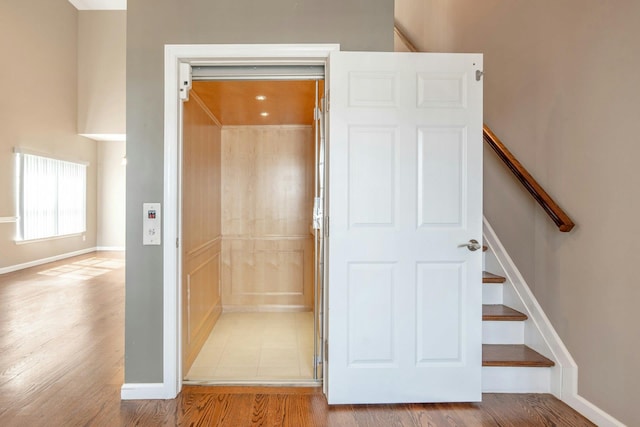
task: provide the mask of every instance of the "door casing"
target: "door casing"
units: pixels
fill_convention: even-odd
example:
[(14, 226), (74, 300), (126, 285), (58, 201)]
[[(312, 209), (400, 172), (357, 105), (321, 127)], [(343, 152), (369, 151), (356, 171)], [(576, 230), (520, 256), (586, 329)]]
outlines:
[(135, 391), (135, 384), (124, 384), (122, 398), (163, 399), (174, 399), (182, 388), (180, 323), (181, 315), (181, 263), (179, 247), (179, 239), (181, 235), (180, 198), (181, 179), (180, 160), (182, 109), (182, 104), (179, 93), (179, 64), (184, 63), (192, 65), (250, 65), (307, 64), (328, 66), (329, 53), (340, 50), (339, 44), (286, 44), (271, 45), (165, 45), (165, 76), (164, 163), (163, 196), (164, 200), (163, 247), (163, 382), (156, 387), (145, 386)]

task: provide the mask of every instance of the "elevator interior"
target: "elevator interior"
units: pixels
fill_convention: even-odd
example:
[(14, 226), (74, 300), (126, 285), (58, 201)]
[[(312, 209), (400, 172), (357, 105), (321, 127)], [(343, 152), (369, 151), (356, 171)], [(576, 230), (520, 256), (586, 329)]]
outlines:
[(181, 177), (182, 271), (182, 370), (186, 383), (226, 383), (317, 382), (321, 376), (322, 296), (323, 242), (313, 215), (322, 204), (324, 184), (324, 142), (320, 109), (324, 85), (322, 79), (266, 80), (224, 80), (194, 81), (190, 99), (183, 104)]

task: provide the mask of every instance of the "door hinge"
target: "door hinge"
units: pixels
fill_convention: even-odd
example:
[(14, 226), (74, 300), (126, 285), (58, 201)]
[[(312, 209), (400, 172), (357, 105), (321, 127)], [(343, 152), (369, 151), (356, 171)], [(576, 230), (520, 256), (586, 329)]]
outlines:
[(325, 340), (324, 343), (324, 360), (328, 360), (328, 340)]
[(329, 235), (329, 216), (326, 216), (325, 219), (324, 230), (325, 228), (325, 236), (328, 237)]
[(484, 72), (480, 70), (476, 70), (475, 75), (476, 81), (480, 81), (484, 73)]
[(325, 104), (326, 110), (326, 112), (329, 112), (330, 106), (330, 92), (331, 91), (327, 90), (326, 97), (325, 96), (326, 102), (326, 106)]
[(176, 238), (176, 248), (179, 248), (179, 238)]
[(186, 63), (179, 63), (179, 95), (181, 100), (185, 101), (189, 101), (189, 92), (192, 86), (192, 69), (190, 64)]

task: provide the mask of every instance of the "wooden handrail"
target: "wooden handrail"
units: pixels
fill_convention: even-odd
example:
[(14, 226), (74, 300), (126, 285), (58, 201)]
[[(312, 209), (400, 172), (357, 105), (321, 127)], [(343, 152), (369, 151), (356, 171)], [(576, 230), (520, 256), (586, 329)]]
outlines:
[(512, 172), (525, 188), (540, 205), (550, 217), (558, 227), (561, 232), (568, 232), (574, 227), (574, 223), (552, 198), (530, 174), (492, 131), (486, 124), (483, 127), (483, 139), (495, 152), (498, 156)]
[[(483, 126), (483, 139), (496, 153), (525, 188), (540, 205), (558, 227), (561, 232), (568, 232), (574, 227), (574, 223), (569, 217), (558, 205), (505, 146), (485, 123)], [(393, 31), (411, 52), (418, 52), (417, 48), (408, 38), (400, 28), (396, 22)]]

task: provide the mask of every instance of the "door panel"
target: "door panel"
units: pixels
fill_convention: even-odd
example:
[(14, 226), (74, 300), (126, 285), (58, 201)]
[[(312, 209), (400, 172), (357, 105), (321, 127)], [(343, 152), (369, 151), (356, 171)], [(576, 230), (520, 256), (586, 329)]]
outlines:
[(330, 221), (328, 279), (328, 365), (327, 386), (329, 403), (368, 403), (474, 401), (481, 400), (481, 254), (459, 246), (472, 239), (481, 240), (482, 212), (482, 84), (475, 80), (475, 70), (482, 70), (482, 55), (337, 52), (330, 57), (329, 211)]
[[(395, 197), (394, 179), (395, 173), (394, 154), (395, 148), (394, 144), (395, 134), (394, 129), (389, 128), (361, 127), (350, 127), (349, 132), (348, 163), (349, 173), (348, 178), (349, 188), (349, 223), (352, 227), (375, 226), (393, 226), (394, 221)], [(376, 188), (375, 192), (370, 191), (371, 187)]]
[(379, 366), (396, 363), (395, 357), (396, 347), (395, 342), (397, 338), (393, 326), (394, 316), (393, 293), (396, 286), (395, 279), (395, 265), (387, 263), (350, 263), (349, 270), (347, 304), (349, 308), (347, 331), (348, 335), (347, 347), (348, 361), (349, 366)]
[[(466, 213), (463, 205), (466, 199), (466, 186), (464, 180), (462, 165), (467, 154), (467, 143), (466, 128), (462, 127), (452, 128), (431, 128), (418, 128), (418, 223), (420, 227), (446, 226), (451, 227), (464, 227), (464, 217)], [(440, 203), (431, 203), (436, 199)]]

